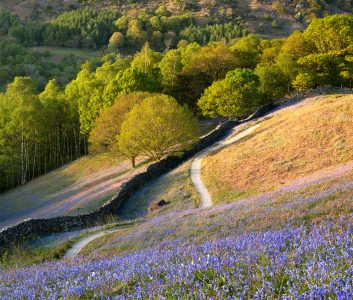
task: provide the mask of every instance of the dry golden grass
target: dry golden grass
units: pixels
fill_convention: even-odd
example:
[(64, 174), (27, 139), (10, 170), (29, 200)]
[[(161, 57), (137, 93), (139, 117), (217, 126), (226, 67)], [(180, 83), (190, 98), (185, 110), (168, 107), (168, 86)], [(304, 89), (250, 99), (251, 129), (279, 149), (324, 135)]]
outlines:
[(295, 179), (330, 169), (336, 166), (353, 160), (353, 95), (336, 95), (324, 97), (308, 99), (298, 106), (277, 113), (263, 121), (259, 128), (257, 128), (251, 136), (207, 158), (203, 165), (203, 179), (213, 195), (215, 202), (233, 201), (248, 195), (269, 191), (288, 184)]

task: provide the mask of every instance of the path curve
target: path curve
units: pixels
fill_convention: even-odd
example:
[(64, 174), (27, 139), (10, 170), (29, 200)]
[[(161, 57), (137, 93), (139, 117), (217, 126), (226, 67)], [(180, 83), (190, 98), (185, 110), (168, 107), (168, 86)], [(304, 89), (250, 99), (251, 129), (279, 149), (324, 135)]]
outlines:
[(230, 136), (234, 133), (234, 129), (221, 140), (212, 146), (203, 151), (195, 157), (192, 163), (191, 168), (191, 179), (193, 183), (201, 198), (201, 203), (200, 208), (206, 208), (212, 206), (212, 197), (207, 188), (202, 180), (201, 172), (202, 170), (202, 163), (203, 159), (213, 152), (214, 152), (235, 142), (243, 138), (248, 135), (261, 125), (260, 124), (256, 124), (244, 130), (233, 136)]
[(122, 229), (111, 229), (109, 230), (104, 230), (95, 234), (83, 238), (76, 243), (68, 250), (64, 256), (64, 259), (70, 259), (75, 257), (78, 256), (81, 251), (91, 242), (99, 238), (109, 234), (114, 233)]

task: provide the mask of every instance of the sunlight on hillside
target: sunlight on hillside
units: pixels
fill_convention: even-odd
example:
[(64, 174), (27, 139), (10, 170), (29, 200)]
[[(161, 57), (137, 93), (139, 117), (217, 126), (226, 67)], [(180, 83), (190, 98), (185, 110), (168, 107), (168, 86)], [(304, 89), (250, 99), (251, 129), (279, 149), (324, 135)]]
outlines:
[(308, 175), (313, 176), (317, 173), (331, 170), (337, 166), (353, 160), (353, 96), (341, 96), (337, 95), (310, 99), (300, 104), (297, 109), (289, 108), (264, 120), (251, 136), (207, 158), (203, 165), (203, 178), (217, 202), (232, 201), (252, 195), (286, 186), (294, 180)]
[(132, 170), (129, 162), (118, 156), (110, 154), (103, 155), (86, 156), (48, 174), (40, 177), (23, 186), (0, 195), (0, 204), (2, 208), (0, 211), (0, 228), (29, 217), (45, 217), (74, 214), (86, 212), (96, 208), (112, 197), (119, 187), (135, 172), (140, 169)]

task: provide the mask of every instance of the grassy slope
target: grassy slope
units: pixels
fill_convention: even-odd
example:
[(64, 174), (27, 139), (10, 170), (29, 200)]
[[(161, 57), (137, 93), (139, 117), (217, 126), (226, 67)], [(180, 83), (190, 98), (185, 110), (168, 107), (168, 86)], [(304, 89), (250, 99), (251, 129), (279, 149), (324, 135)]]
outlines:
[(49, 217), (59, 215), (70, 215), (89, 211), (99, 206), (113, 196), (122, 183), (126, 181), (134, 173), (145, 167), (143, 165), (135, 170), (131, 170), (130, 163), (124, 160), (120, 157), (109, 155), (100, 155), (98, 156), (90, 156), (84, 157), (70, 164), (38, 178), (24, 186), (0, 195), (0, 228), (29, 217)]
[[(190, 162), (187, 162), (171, 172), (157, 179), (152, 183), (143, 188), (130, 198), (119, 212), (119, 216), (126, 219), (131, 219), (144, 217), (151, 218), (171, 212), (176, 211), (181, 211), (193, 208), (198, 206), (199, 198), (192, 185), (189, 175)], [(151, 211), (148, 208), (150, 204), (164, 199), (168, 204), (158, 209)]]
[[(122, 184), (137, 172), (141, 172), (147, 165), (141, 160), (138, 168), (132, 171), (130, 162), (124, 160), (120, 157), (106, 154), (102, 155), (84, 157), (70, 164), (38, 178), (24, 186), (0, 195), (0, 229), (26, 218), (50, 217), (61, 215), (72, 215), (89, 211), (98, 207), (113, 196)], [(193, 203), (198, 202), (197, 198), (192, 192), (191, 183), (188, 182), (179, 187), (173, 175), (178, 177), (178, 182), (188, 178), (188, 169), (186, 165), (156, 181), (161, 184), (159, 200), (164, 199), (172, 203), (165, 208), (166, 212), (180, 205), (175, 200), (174, 191), (179, 191), (185, 196), (185, 204), (181, 208), (190, 207), (186, 199), (192, 198)], [(150, 202), (155, 199), (155, 193), (148, 192), (148, 186), (143, 192), (131, 199), (123, 210), (122, 216), (129, 219), (132, 215), (144, 216)], [(220, 120), (205, 119), (200, 122), (201, 134), (205, 134), (214, 128)], [(164, 191), (164, 187), (172, 183), (175, 185), (168, 187), (169, 191)], [(145, 192), (150, 196), (146, 197)]]
[(318, 176), (323, 172), (329, 172), (338, 166), (353, 161), (353, 96), (328, 96), (321, 100), (310, 99), (301, 104), (296, 110), (288, 109), (262, 122), (251, 138), (238, 143), (215, 154), (206, 159), (203, 165), (203, 178), (217, 202), (231, 201), (243, 198), (247, 196), (266, 192), (293, 184), (294, 180), (307, 176), (313, 177)]
[[(350, 215), (353, 211), (353, 168), (351, 123), (353, 118), (352, 103), (353, 96), (329, 96), (322, 99), (309, 99), (299, 104), (282, 110), (269, 117), (265, 118), (253, 137), (223, 150), (210, 158), (206, 165), (205, 179), (209, 178), (208, 184), (216, 198), (224, 203), (205, 210), (193, 209), (192, 198), (184, 211), (178, 209), (163, 210), (147, 219), (142, 225), (127, 229), (92, 243), (85, 250), (85, 254), (120, 254), (156, 246), (175, 240), (181, 241), (190, 240), (202, 242), (237, 234), (273, 229), (281, 229), (291, 225), (306, 225), (320, 222), (324, 220), (336, 220), (340, 216)], [(266, 187), (255, 195), (239, 197), (239, 192), (229, 185), (219, 193), (217, 188), (224, 185), (223, 178), (233, 179), (242, 174), (232, 175), (233, 168), (228, 167), (238, 152), (237, 148), (247, 146), (253, 150), (247, 154), (248, 163), (253, 162), (254, 171), (246, 173), (255, 184), (255, 188)], [(148, 199), (159, 199), (174, 190), (168, 197), (176, 203), (182, 203), (183, 199), (177, 190), (172, 187), (177, 183), (182, 187), (186, 185), (189, 179), (181, 176), (175, 172), (168, 175), (169, 180), (159, 180), (150, 186), (146, 195)], [(272, 162), (276, 167), (262, 167), (263, 171), (257, 168), (257, 160), (262, 158), (257, 151), (263, 151), (269, 146), (275, 154)], [(292, 167), (278, 170), (277, 166), (285, 165), (285, 154), (293, 153), (301, 158), (291, 159)], [(298, 132), (299, 126), (303, 130), (302, 134), (307, 139), (290, 141)], [(277, 176), (284, 176), (285, 184), (277, 184)], [(346, 146), (335, 147), (337, 139)], [(266, 135), (265, 143), (261, 144), (259, 138)], [(217, 169), (207, 169), (210, 163)], [(250, 195), (254, 189), (249, 182)], [(238, 197), (239, 201), (232, 201), (234, 195)], [(287, 144), (277, 152), (276, 148)], [(242, 176), (240, 182), (248, 182)], [(210, 180), (219, 183), (210, 185)], [(303, 147), (300, 153), (296, 147)], [(246, 168), (242, 165), (245, 173), (250, 167)], [(284, 141), (279, 138), (282, 133)], [(254, 177), (258, 173), (258, 181)], [(320, 144), (321, 148), (313, 147)]]
[(72, 55), (76, 57), (79, 61), (85, 61), (93, 58), (98, 57), (103, 55), (102, 51), (98, 51), (85, 49), (78, 49), (59, 47), (50, 47), (42, 46), (40, 47), (32, 47), (29, 49), (35, 52), (36, 52), (44, 54), (43, 53), (49, 52), (50, 56), (48, 56), (47, 60), (52, 62), (55, 63), (60, 63), (64, 58)]

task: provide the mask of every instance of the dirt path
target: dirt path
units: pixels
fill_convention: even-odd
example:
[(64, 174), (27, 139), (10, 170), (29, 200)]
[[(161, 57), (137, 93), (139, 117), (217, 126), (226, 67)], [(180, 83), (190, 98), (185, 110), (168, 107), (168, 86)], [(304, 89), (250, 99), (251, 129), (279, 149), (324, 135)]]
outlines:
[(202, 167), (202, 163), (203, 159), (213, 152), (214, 152), (241, 139), (248, 135), (257, 128), (260, 124), (256, 124), (242, 131), (237, 134), (233, 135), (235, 131), (240, 130), (237, 128), (233, 129), (225, 138), (212, 146), (203, 151), (198, 155), (194, 159), (191, 166), (191, 179), (196, 189), (200, 195), (201, 199), (201, 203), (200, 208), (206, 208), (212, 206), (212, 197), (207, 188), (202, 180), (202, 173), (201, 175)]
[(73, 245), (67, 252), (64, 256), (64, 259), (70, 259), (75, 257), (91, 242), (95, 240), (108, 234), (114, 233), (122, 229), (120, 228), (118, 229), (108, 229), (83, 238)]

